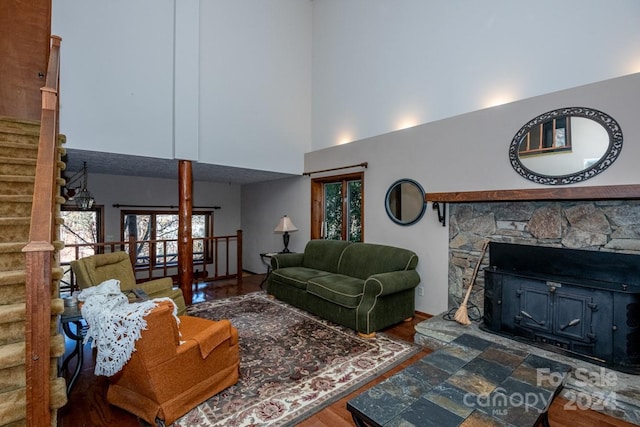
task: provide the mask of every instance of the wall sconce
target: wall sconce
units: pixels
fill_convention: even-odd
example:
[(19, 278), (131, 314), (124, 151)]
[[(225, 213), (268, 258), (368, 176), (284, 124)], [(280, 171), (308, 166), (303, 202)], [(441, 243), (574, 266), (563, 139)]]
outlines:
[[(91, 193), (87, 190), (87, 165), (85, 161), (83, 164), (83, 169), (75, 174), (70, 178), (65, 186), (65, 193), (64, 195), (67, 200), (74, 201), (79, 208), (83, 210), (88, 210), (93, 206), (95, 199)], [(73, 186), (82, 179), (81, 186)]]
[(274, 230), (275, 233), (283, 233), (283, 238), (284, 248), (281, 253), (288, 253), (290, 252), (288, 248), (289, 241), (290, 235), (289, 237), (289, 232), (293, 232), (298, 231), (297, 227), (293, 223), (285, 214), (280, 220), (278, 224)]

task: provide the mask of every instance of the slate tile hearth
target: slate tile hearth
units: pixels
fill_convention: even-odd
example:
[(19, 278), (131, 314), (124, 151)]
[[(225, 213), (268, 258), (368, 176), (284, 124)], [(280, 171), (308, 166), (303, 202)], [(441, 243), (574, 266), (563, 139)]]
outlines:
[[(472, 335), (463, 334), (444, 347), (437, 350), (348, 402), (347, 406), (357, 420), (372, 426), (390, 426), (413, 425), (445, 427), (463, 425), (534, 426), (540, 418), (544, 418), (551, 401), (561, 387), (571, 367), (565, 364), (504, 346)], [(543, 381), (552, 374), (553, 381)]]
[(495, 343), (478, 355), (469, 356), (491, 361), (514, 368), (511, 377), (524, 382), (539, 385), (541, 389), (554, 390), (558, 379), (551, 375), (538, 378), (538, 370), (541, 362), (547, 363), (551, 360), (550, 373), (555, 369), (553, 363), (567, 364), (572, 368), (559, 395), (569, 402), (569, 408), (577, 410), (587, 408), (636, 425), (640, 425), (640, 375), (621, 372), (549, 350), (530, 345), (524, 342), (484, 331), (476, 321), (469, 325), (463, 325), (446, 319), (443, 313), (422, 322), (416, 325), (416, 343), (435, 350), (445, 350), (459, 358), (464, 357), (459, 349), (453, 351), (450, 343), (463, 335), (470, 335)]

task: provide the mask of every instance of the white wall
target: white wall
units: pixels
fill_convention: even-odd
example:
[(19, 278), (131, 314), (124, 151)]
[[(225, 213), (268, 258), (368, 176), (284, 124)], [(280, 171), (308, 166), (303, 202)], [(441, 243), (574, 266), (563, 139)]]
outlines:
[(311, 148), (311, 0), (215, 0), (82, 0), (53, 0), (52, 32), (62, 37), (61, 104), (61, 132), (66, 135), (68, 148), (162, 158), (180, 158), (213, 164), (299, 174), (303, 167), (303, 154)]
[(290, 173), (302, 173), (304, 155), (311, 147), (311, 0), (224, 0), (201, 2), (201, 81), (200, 162), (228, 165)]
[(423, 0), (322, 0), (313, 2), (313, 150), (319, 149), (453, 116), (487, 107), (640, 71), (640, 2), (633, 0), (542, 0), (538, 1), (472, 0), (427, 1)]
[(264, 273), (266, 269), (259, 257), (259, 253), (282, 251), (284, 247), (282, 235), (273, 232), (282, 216), (287, 215), (299, 230), (290, 234), (289, 250), (293, 252), (302, 252), (309, 238), (310, 222), (310, 187), (308, 178), (290, 178), (243, 186), (242, 191), (243, 262), (243, 269), (257, 273)]
[[(531, 119), (544, 112), (564, 106), (587, 106), (607, 113), (617, 120), (623, 130), (624, 140), (620, 156), (613, 165), (596, 177), (574, 186), (590, 186), (640, 183), (640, 173), (636, 160), (640, 157), (640, 123), (637, 119), (640, 109), (640, 73), (574, 88), (474, 112), (309, 153), (305, 157), (305, 170), (312, 171), (366, 162), (370, 165), (365, 171), (364, 189), (365, 241), (409, 248), (417, 252), (420, 260), (418, 265), (425, 296), (416, 296), (416, 310), (436, 315), (447, 309), (448, 260), (448, 244), (449, 228), (440, 225), (430, 203), (423, 219), (414, 225), (403, 227), (392, 222), (386, 215), (384, 199), (388, 187), (401, 178), (410, 178), (419, 182), (427, 193), (479, 190), (538, 188), (542, 186), (523, 178), (514, 171), (509, 162), (508, 148), (516, 132)], [(271, 212), (269, 216), (276, 216), (277, 208), (284, 206), (309, 217), (310, 207), (310, 178), (302, 177), (281, 182), (274, 181), (256, 186), (243, 186), (242, 223), (255, 225), (250, 232), (257, 233), (244, 247), (245, 257), (257, 257), (258, 252), (269, 249), (272, 242), (269, 228), (276, 225), (259, 224), (261, 212)], [(296, 249), (309, 239), (310, 231), (307, 219), (295, 235)]]
[(173, 0), (113, 0), (108, 1), (90, 0), (53, 0), (52, 33), (62, 37), (61, 56), (61, 85), (60, 130), (67, 138), (69, 148), (165, 158), (172, 158), (173, 146)]

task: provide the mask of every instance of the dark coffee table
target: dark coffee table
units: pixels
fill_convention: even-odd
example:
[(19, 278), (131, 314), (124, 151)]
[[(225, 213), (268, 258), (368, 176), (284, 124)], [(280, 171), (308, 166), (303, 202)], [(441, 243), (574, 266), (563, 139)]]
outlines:
[(347, 406), (357, 426), (395, 426), (410, 425), (446, 427), (451, 426), (534, 426), (540, 421), (548, 427), (547, 413), (549, 406), (562, 387), (571, 367), (565, 364), (492, 342), (472, 335), (464, 334), (453, 341), (446, 347), (432, 353), (349, 401)]

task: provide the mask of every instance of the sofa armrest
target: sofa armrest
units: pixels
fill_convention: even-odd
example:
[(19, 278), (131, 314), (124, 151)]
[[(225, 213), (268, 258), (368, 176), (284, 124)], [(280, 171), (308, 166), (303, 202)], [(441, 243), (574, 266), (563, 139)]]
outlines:
[(275, 270), (281, 268), (301, 266), (303, 261), (304, 253), (280, 253), (275, 255), (271, 259), (271, 266), (272, 270)]
[(202, 359), (204, 359), (217, 347), (227, 341), (231, 344), (235, 344), (233, 340), (232, 326), (229, 320), (225, 319), (218, 321), (211, 321), (207, 319), (195, 318), (191, 316), (180, 316), (181, 323), (180, 328), (182, 344), (178, 348), (178, 354), (189, 350), (190, 346), (197, 345)]
[[(379, 329), (379, 325), (389, 325), (395, 322), (414, 315), (414, 295), (405, 295), (419, 284), (420, 278), (416, 270), (408, 270), (376, 274), (367, 278), (364, 284), (363, 293), (356, 315), (356, 329), (363, 334), (369, 334)], [(386, 303), (380, 304), (383, 299)]]
[(420, 278), (416, 270), (408, 270), (406, 271), (399, 271), (376, 274), (369, 277), (365, 280), (364, 291), (365, 295), (371, 295), (376, 296), (393, 294), (398, 292), (415, 288), (420, 282)]
[(137, 284), (137, 286), (143, 290), (149, 295), (173, 289), (173, 283), (171, 277), (164, 277)]

